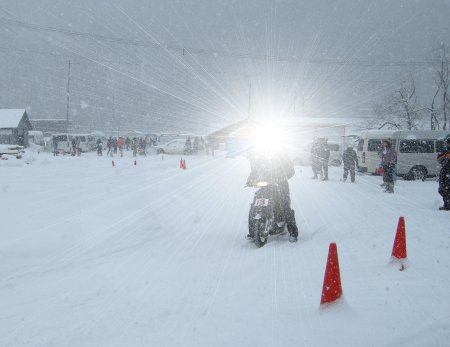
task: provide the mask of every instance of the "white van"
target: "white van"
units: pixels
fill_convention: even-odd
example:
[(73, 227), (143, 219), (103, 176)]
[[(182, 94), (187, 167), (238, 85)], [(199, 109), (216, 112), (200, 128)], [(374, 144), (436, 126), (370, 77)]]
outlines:
[(65, 133), (58, 133), (52, 135), (51, 141), (52, 151), (53, 149), (53, 143), (54, 139), (56, 139), (58, 146), (58, 151), (63, 154), (67, 153), (71, 153), (72, 149), (71, 143), (70, 141), (69, 134)]
[(98, 131), (95, 131), (86, 136), (88, 137), (87, 138), (89, 151), (96, 151), (97, 149), (97, 141), (99, 140), (105, 145), (107, 141), (106, 135), (102, 132)]
[(436, 159), (438, 151), (441, 151), (444, 145), (444, 139), (450, 132), (446, 131), (430, 131), (425, 130), (421, 131), (368, 131), (362, 134), (359, 141), (357, 151), (359, 166), (359, 171), (372, 174), (376, 174), (381, 161), (380, 156), (381, 146), (383, 139), (390, 139), (397, 154), (397, 161), (396, 174), (407, 179), (420, 179), (424, 180), (427, 177), (433, 177), (438, 175), (440, 167)]
[(44, 138), (42, 131), (30, 130), (28, 132), (29, 143), (31, 144), (32, 143), (39, 146), (44, 147), (45, 143)]
[(396, 143), (394, 136), (398, 131), (393, 130), (389, 131), (375, 130), (370, 130), (361, 134), (358, 143), (357, 149), (358, 165), (359, 163), (358, 171), (363, 173), (367, 173), (376, 174), (381, 162), (380, 156), (380, 152), (383, 139), (392, 139), (394, 148)]
[(187, 138), (190, 138), (192, 143), (196, 135), (191, 134), (181, 133), (160, 133), (157, 140), (157, 144), (160, 145), (167, 143), (170, 141), (177, 139), (177, 140), (180, 139), (187, 140)]
[(78, 144), (78, 149), (79, 147), (82, 153), (90, 151), (88, 138), (88, 134), (71, 134), (69, 135), (70, 143), (74, 137), (75, 138)]

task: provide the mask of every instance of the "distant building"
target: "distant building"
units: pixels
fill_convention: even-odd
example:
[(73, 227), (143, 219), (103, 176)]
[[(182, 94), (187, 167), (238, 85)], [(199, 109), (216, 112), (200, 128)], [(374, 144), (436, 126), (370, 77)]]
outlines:
[(30, 120), (34, 130), (42, 131), (45, 137), (51, 134), (62, 133), (69, 133), (72, 129), (72, 123), (70, 120), (62, 119), (32, 119)]
[(208, 143), (214, 148), (218, 148), (222, 145), (226, 144), (231, 133), (232, 133), (240, 129), (248, 126), (249, 122), (247, 119), (245, 119), (232, 124), (225, 127), (209, 134), (208, 133), (207, 139)]
[(25, 109), (0, 109), (0, 144), (11, 144), (24, 146), (28, 146), (29, 141), (28, 136), (28, 131), (33, 129)]

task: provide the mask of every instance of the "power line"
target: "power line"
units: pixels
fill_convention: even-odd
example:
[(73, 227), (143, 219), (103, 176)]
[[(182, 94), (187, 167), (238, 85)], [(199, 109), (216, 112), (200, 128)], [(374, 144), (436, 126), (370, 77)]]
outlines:
[[(69, 59), (71, 60), (74, 59), (84, 60), (88, 62), (92, 61), (88, 58), (81, 56), (76, 56), (65, 54), (55, 53), (44, 51), (24, 49), (0, 46), (0, 50), (5, 51), (11, 51), (25, 53), (30, 54), (43, 55), (59, 57)], [(135, 62), (120, 61), (106, 60), (96, 60), (96, 62), (105, 63), (117, 64), (126, 65), (133, 65), (138, 66), (142, 64)], [(72, 64), (79, 64), (76, 62), (72, 62)]]
[(87, 39), (126, 45), (168, 50), (176, 52), (183, 55), (186, 53), (193, 55), (207, 55), (215, 57), (242, 59), (267, 60), (278, 62), (287, 62), (324, 65), (357, 66), (366, 67), (420, 67), (433, 65), (435, 62), (425, 61), (379, 61), (357, 60), (324, 59), (322, 58), (306, 58), (295, 56), (283, 56), (260, 54), (249, 54), (233, 51), (212, 50), (193, 47), (186, 47), (178, 45), (165, 45), (155, 42), (146, 41), (95, 34), (39, 25), (18, 20), (0, 17), (0, 23), (12, 25), (33, 30), (48, 32)]

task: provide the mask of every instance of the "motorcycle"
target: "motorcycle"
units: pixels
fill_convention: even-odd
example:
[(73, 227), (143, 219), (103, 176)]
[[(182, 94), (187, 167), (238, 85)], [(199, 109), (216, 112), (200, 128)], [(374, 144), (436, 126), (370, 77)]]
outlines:
[(259, 248), (265, 245), (270, 235), (278, 235), (284, 233), (286, 228), (286, 222), (282, 217), (280, 213), (275, 213), (277, 202), (277, 186), (276, 184), (270, 184), (266, 182), (257, 182), (255, 186), (259, 188), (255, 193), (254, 198), (249, 211), (249, 235), (253, 235), (253, 240), (258, 248)]

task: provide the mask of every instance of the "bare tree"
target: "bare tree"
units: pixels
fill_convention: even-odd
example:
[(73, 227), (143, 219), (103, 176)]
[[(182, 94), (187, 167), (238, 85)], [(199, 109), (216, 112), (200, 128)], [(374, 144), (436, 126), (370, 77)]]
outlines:
[(440, 125), (439, 122), (437, 115), (438, 115), (437, 109), (435, 107), (435, 102), (441, 87), (441, 84), (439, 84), (437, 89), (432, 100), (431, 107), (427, 109), (430, 111), (430, 129), (433, 130), (439, 130)]
[(392, 101), (384, 104), (378, 104), (374, 106), (374, 112), (376, 116), (374, 119), (367, 121), (367, 129), (379, 129), (377, 130), (385, 129), (392, 130), (397, 129), (401, 129), (401, 124), (392, 117), (394, 107)]
[(442, 104), (443, 120), (443, 124), (442, 129), (446, 131), (448, 126), (447, 115), (450, 104), (450, 94), (449, 90), (450, 82), (450, 72), (448, 56), (445, 44), (441, 43), (440, 47), (440, 51), (438, 55), (439, 67), (437, 72), (438, 78), (438, 87), (442, 94)]
[(406, 128), (409, 130), (415, 130), (418, 128), (418, 124), (420, 120), (420, 109), (418, 109), (417, 100), (415, 81), (413, 77), (410, 77), (408, 81), (404, 81), (401, 86), (396, 92), (397, 99), (394, 96), (394, 102), (396, 102), (398, 106), (399, 110), (399, 118), (403, 120), (404, 123), (406, 123)]
[(397, 89), (389, 100), (383, 104), (374, 105), (374, 110), (375, 118), (371, 122), (372, 128), (383, 129), (400, 129), (404, 128), (410, 130), (414, 130), (418, 129), (422, 112), (424, 108), (419, 107), (417, 98), (415, 82), (414, 78), (412, 76), (402, 82), (401, 86)]

